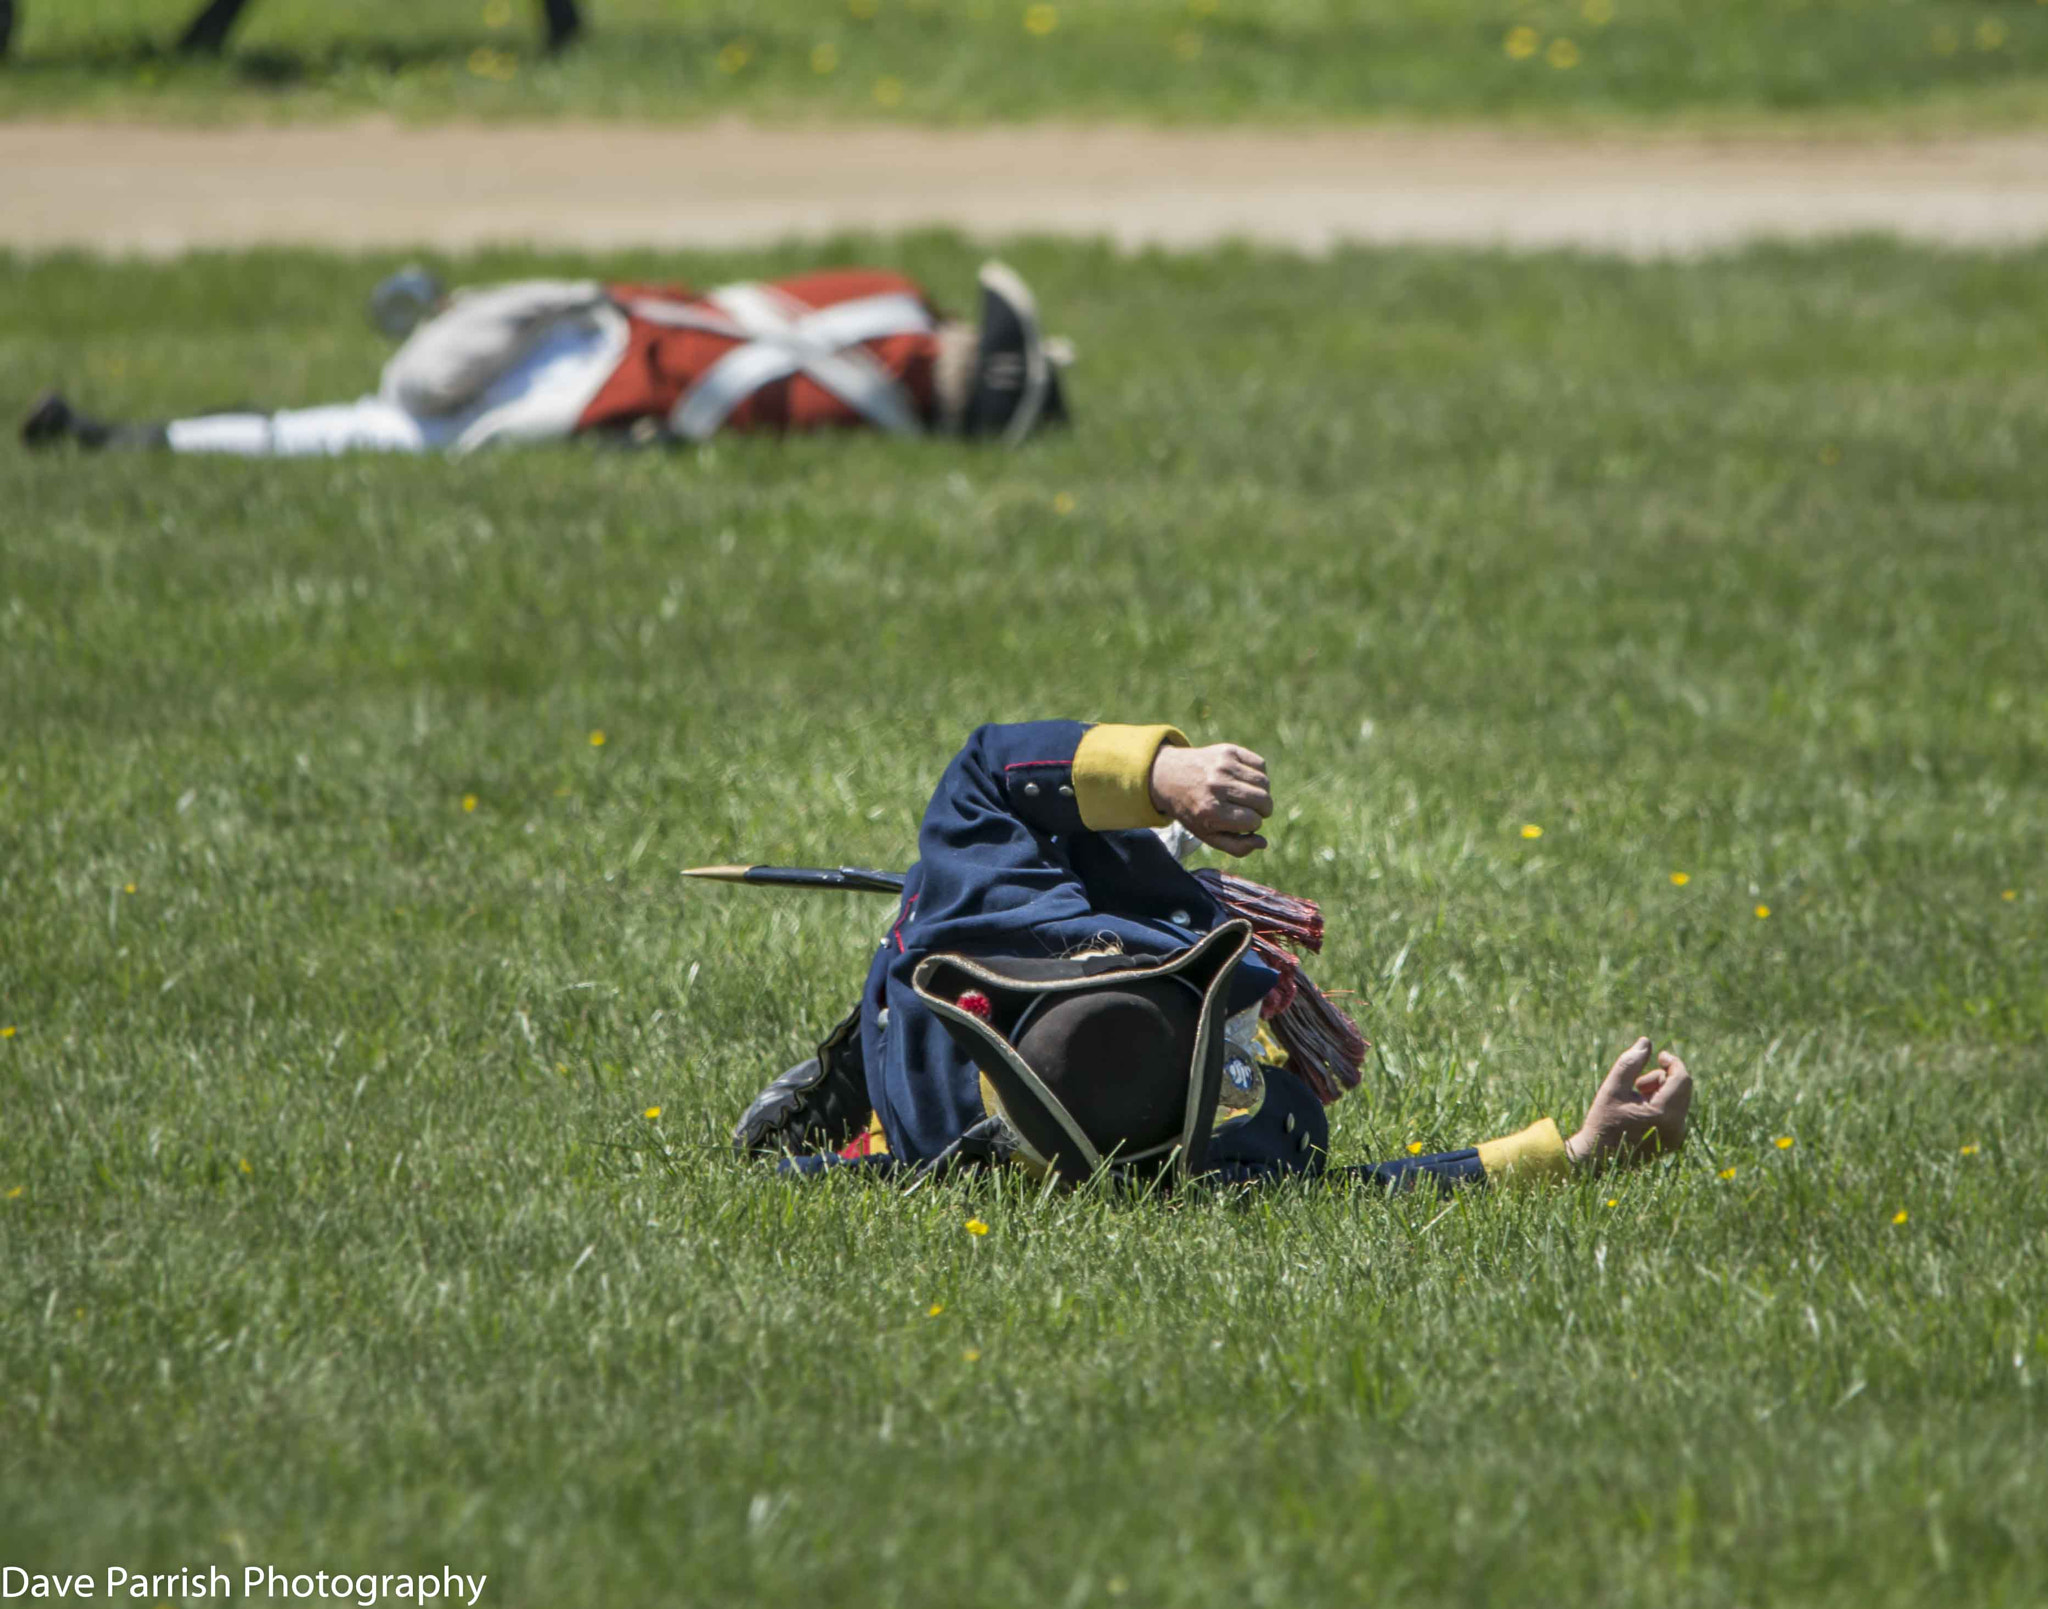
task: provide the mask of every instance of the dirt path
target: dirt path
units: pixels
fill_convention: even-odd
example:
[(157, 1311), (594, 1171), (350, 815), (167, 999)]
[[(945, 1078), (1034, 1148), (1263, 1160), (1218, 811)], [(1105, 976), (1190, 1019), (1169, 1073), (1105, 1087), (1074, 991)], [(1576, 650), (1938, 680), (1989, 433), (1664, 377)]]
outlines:
[(575, 124), (407, 129), (384, 123), (209, 130), (23, 122), (0, 125), (0, 245), (36, 251), (71, 246), (153, 254), (267, 243), (458, 248), (513, 241), (587, 246), (745, 244), (841, 229), (946, 224), (989, 235), (1041, 231), (1107, 236), (1124, 245), (1194, 246), (1233, 236), (1316, 251), (1342, 240), (1585, 247), (1641, 255), (1708, 250), (1749, 238), (1882, 230), (1961, 244), (2006, 244), (2048, 237), (2048, 134), (1873, 145), (1636, 137), (1579, 140), (1511, 132), (1344, 130), (1296, 132), (1059, 127), (959, 132), (858, 127), (760, 131), (733, 124), (677, 128)]

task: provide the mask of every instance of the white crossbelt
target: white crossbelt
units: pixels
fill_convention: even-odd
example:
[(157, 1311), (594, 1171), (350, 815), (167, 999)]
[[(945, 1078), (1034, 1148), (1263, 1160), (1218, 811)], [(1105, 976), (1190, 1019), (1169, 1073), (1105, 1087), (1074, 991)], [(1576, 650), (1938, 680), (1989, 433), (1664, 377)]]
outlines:
[(762, 387), (802, 373), (884, 431), (908, 436), (922, 433), (915, 406), (901, 384), (861, 344), (890, 336), (932, 333), (936, 324), (922, 303), (910, 294), (892, 293), (854, 299), (816, 311), (769, 286), (746, 282), (715, 290), (704, 299), (710, 308), (656, 299), (636, 299), (626, 304), (631, 312), (657, 323), (703, 331), (742, 343), (707, 369), (678, 400), (666, 419), (671, 433), (699, 442), (714, 436), (735, 408)]

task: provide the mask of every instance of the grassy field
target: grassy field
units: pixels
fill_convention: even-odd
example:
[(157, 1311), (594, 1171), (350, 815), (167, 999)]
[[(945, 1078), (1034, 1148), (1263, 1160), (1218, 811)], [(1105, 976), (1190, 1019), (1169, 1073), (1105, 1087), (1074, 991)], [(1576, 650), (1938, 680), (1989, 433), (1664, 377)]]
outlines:
[(0, 116), (56, 111), (206, 118), (385, 111), (409, 118), (573, 115), (685, 119), (739, 112), (768, 119), (875, 116), (963, 122), (1036, 116), (1255, 119), (1528, 117), (1546, 122), (1924, 126), (2038, 124), (2048, 113), (2048, 10), (2026, 0), (1594, 0), (1025, 0), (591, 0), (588, 40), (558, 61), (542, 54), (537, 6), (525, 0), (356, 0), (258, 0), (225, 62), (185, 62), (166, 52), (196, 0), (23, 0), (16, 63), (0, 71)]
[[(1684, 266), (1404, 253), (1139, 259), (1027, 242), (1014, 255), (1080, 349), (1077, 432), (1016, 455), (854, 438), (639, 456), (572, 447), (466, 461), (245, 463), (0, 455), (0, 1562), (61, 1571), (202, 1566), (487, 1573), (486, 1605), (730, 1604), (2031, 1604), (2048, 1594), (2048, 1154), (2042, 507), (2048, 506), (2048, 255), (1972, 258), (1857, 244)], [(968, 1183), (918, 1192), (782, 1182), (732, 1162), (722, 1140), (741, 1103), (848, 1003), (886, 903), (683, 887), (675, 868), (706, 859), (904, 861), (926, 787), (973, 723), (1051, 713), (1165, 720), (1262, 748), (1282, 799), (1273, 849), (1246, 869), (1327, 903), (1326, 986), (1349, 990), (1382, 1055), (1335, 1118), (1343, 1158), (1457, 1144), (1579, 1106), (1610, 1055), (1641, 1029), (1682, 1048), (1702, 1082), (1696, 1145), (1670, 1166), (1552, 1191), (1388, 1202), (1311, 1190), (1166, 1208)], [(21, 408), (48, 381), (117, 413), (353, 395), (380, 359), (357, 304), (383, 262), (276, 254), (147, 266), (0, 261), (0, 396)], [(839, 246), (906, 263), (964, 299), (974, 257), (949, 237)], [(709, 278), (796, 257), (600, 264)], [(501, 256), (474, 274), (580, 265)]]

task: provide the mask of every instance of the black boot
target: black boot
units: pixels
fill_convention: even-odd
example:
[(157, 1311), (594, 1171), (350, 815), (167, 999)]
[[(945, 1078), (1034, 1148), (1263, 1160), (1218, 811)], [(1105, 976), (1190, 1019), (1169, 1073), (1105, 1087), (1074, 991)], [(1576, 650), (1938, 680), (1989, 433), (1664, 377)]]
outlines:
[(734, 1149), (742, 1156), (833, 1151), (851, 1141), (868, 1123), (872, 1114), (860, 1053), (858, 1010), (839, 1023), (814, 1057), (776, 1078), (749, 1106), (734, 1131)]
[(112, 424), (81, 414), (59, 393), (53, 392), (45, 396), (24, 420), (19, 433), (24, 446), (32, 450), (48, 448), (69, 439), (88, 449), (154, 449), (168, 446), (167, 428), (160, 424)]

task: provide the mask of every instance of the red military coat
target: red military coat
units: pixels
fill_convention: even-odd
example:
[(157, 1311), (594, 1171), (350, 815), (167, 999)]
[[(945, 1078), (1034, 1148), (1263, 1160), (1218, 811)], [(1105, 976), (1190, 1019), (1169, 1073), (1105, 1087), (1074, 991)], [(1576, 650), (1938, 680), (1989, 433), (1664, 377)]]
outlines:
[(677, 286), (613, 285), (607, 291), (629, 322), (624, 355), (578, 419), (577, 429), (625, 426), (649, 418), (683, 424), (682, 433), (707, 436), (719, 429), (784, 432), (866, 425), (914, 429), (934, 419), (938, 312), (919, 285), (906, 277), (880, 270), (852, 269), (814, 273), (766, 283), (730, 286), (702, 295)]

